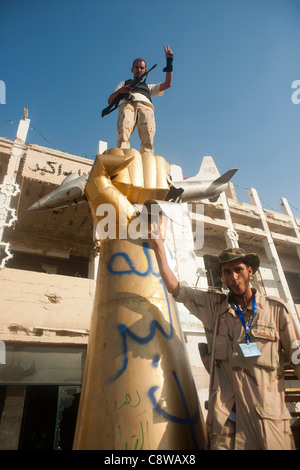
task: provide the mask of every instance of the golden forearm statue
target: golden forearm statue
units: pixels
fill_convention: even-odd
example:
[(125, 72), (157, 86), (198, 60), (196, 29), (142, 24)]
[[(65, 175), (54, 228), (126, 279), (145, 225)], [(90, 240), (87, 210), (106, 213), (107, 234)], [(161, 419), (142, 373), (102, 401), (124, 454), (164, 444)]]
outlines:
[[(85, 188), (85, 193), (89, 203), (97, 235), (101, 242), (100, 258), (95, 297), (91, 321), (89, 342), (74, 444), (75, 450), (159, 450), (200, 449), (204, 447), (205, 437), (204, 424), (185, 347), (185, 343), (175, 302), (167, 292), (159, 273), (155, 257), (147, 239), (132, 237), (134, 222), (137, 216), (134, 204), (144, 204), (147, 199), (164, 199), (169, 190), (167, 179), (169, 168), (164, 158), (146, 153), (142, 155), (134, 149), (124, 150), (113, 148), (97, 156)], [(111, 237), (102, 229), (107, 221)]]

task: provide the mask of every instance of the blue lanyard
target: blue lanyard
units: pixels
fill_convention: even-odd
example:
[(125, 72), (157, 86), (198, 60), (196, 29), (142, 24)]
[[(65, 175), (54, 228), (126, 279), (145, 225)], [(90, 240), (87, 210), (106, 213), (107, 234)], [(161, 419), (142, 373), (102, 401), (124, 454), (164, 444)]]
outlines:
[(251, 338), (248, 334), (249, 331), (251, 327), (254, 317), (257, 312), (257, 307), (255, 298), (254, 296), (252, 302), (254, 314), (253, 316), (246, 325), (245, 321), (244, 316), (241, 309), (238, 305), (234, 304), (235, 306), (235, 308), (239, 316), (241, 322), (244, 328), (245, 332), (245, 340), (246, 344), (250, 344), (248, 343), (253, 340)]

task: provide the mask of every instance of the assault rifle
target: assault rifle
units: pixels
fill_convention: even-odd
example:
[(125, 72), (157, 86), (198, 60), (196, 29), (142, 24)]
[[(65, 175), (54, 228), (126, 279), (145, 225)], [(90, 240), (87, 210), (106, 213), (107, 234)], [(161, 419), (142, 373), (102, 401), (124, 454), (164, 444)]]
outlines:
[[(127, 92), (127, 94), (122, 93), (124, 94), (119, 94), (115, 99), (109, 106), (102, 110), (102, 117), (103, 117), (109, 114), (117, 108), (121, 99), (126, 98), (130, 96)], [(140, 83), (141, 83), (144, 78), (146, 79), (148, 75), (157, 65), (156, 63), (155, 65), (148, 70), (147, 70), (139, 77), (135, 78), (128, 83), (128, 86), (132, 88), (133, 89)]]

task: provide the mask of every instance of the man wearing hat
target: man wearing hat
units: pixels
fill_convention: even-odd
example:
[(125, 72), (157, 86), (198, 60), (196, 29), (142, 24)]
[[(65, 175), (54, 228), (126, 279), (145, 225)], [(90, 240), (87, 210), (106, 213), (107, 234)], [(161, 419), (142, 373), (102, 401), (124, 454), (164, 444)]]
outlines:
[[(210, 384), (207, 421), (207, 447), (212, 450), (272, 450), (289, 450), (295, 448), (290, 426), (291, 417), (285, 405), (283, 363), (283, 350), (291, 363), (293, 358), (299, 356), (300, 333), (285, 302), (278, 298), (262, 295), (250, 286), (250, 277), (258, 270), (260, 261), (256, 254), (246, 254), (243, 249), (234, 248), (225, 250), (220, 254), (218, 262), (210, 267), (219, 272), (229, 291), (228, 295), (193, 288), (179, 282), (168, 265), (161, 239), (156, 233), (156, 238), (150, 237), (150, 243), (155, 253), (161, 275), (167, 289), (174, 297), (177, 302), (183, 302), (189, 311), (202, 321), (205, 329), (210, 357)], [(295, 363), (295, 372), (300, 380), (300, 365)]]

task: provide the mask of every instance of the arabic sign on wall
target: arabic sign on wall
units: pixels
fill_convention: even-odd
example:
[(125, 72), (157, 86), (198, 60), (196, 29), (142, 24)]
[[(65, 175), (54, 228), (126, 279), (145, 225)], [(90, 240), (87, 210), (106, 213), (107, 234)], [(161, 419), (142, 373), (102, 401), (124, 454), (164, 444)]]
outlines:
[(93, 162), (87, 163), (76, 161), (70, 158), (59, 157), (44, 153), (39, 152), (29, 149), (25, 159), (22, 171), (22, 175), (25, 177), (59, 185), (70, 173), (78, 173), (78, 176), (89, 173)]

